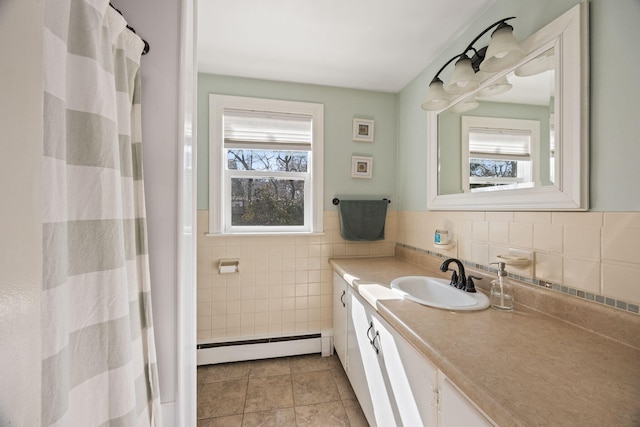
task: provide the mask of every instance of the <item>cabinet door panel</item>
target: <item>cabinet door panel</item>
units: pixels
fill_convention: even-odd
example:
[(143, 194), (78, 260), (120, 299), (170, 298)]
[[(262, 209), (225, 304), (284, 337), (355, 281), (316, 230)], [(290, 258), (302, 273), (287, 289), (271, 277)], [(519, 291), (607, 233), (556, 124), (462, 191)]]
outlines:
[(435, 393), (437, 386), (437, 368), (414, 348), (402, 337), (383, 319), (376, 314), (374, 318), (374, 325), (380, 336), (380, 343), (383, 367), (387, 381), (387, 393), (394, 408), (395, 419), (395, 425), (412, 426), (437, 426), (437, 411)]
[(370, 425), (374, 426), (378, 425), (374, 414), (373, 391), (380, 386), (380, 374), (376, 373), (377, 365), (376, 355), (371, 346), (367, 334), (370, 330), (370, 318), (367, 314), (364, 303), (356, 296), (356, 291), (349, 292), (347, 331), (347, 374), (362, 409)]
[(347, 348), (347, 295), (349, 286), (344, 279), (334, 272), (333, 275), (333, 342), (335, 350), (346, 372)]

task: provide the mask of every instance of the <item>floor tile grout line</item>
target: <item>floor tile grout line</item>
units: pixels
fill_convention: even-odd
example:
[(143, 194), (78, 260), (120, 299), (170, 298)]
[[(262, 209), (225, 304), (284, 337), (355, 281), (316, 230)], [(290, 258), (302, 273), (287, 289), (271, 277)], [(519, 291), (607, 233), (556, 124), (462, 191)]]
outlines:
[(294, 388), (293, 379), (293, 374), (291, 366), (291, 359), (288, 359), (289, 365), (290, 375), (290, 379), (292, 394), (292, 400), (294, 411), (294, 421), (297, 426), (296, 414), (295, 407), (296, 409), (296, 404)]

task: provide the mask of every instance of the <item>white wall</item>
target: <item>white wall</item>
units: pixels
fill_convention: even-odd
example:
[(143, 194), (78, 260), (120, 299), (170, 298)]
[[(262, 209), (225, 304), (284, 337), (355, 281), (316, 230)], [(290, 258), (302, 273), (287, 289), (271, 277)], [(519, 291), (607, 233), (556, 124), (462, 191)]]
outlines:
[[(135, 32), (150, 43), (150, 53), (142, 57), (142, 112), (145, 189), (146, 193), (153, 314), (157, 351), (161, 399), (167, 415), (172, 413), (171, 407), (177, 400), (178, 352), (178, 285), (179, 280), (178, 245), (179, 174), (178, 166), (179, 152), (179, 102), (180, 30), (181, 0), (143, 0), (133, 1), (113, 0), (113, 5), (121, 11), (130, 25), (135, 28)], [(166, 424), (170, 426), (175, 422), (167, 420)]]
[[(181, 200), (182, 212), (179, 212), (179, 222), (182, 226), (182, 236), (179, 242), (179, 254), (181, 258), (178, 291), (178, 310), (177, 314), (178, 322), (178, 359), (177, 397), (175, 407), (177, 426), (196, 426), (196, 413), (197, 388), (196, 369), (196, 350), (194, 344), (196, 340), (196, 314), (194, 308), (196, 304), (196, 240), (195, 235), (197, 231), (196, 220), (196, 201), (197, 151), (196, 136), (197, 118), (195, 114), (197, 85), (196, 62), (195, 17), (197, 6), (193, 0), (182, 0), (181, 25), (181, 45), (180, 92), (179, 97), (182, 103), (179, 107), (179, 113), (184, 111), (180, 125), (182, 136), (182, 144), (180, 149), (184, 156), (179, 162), (179, 172), (182, 176), (181, 185)], [(169, 422), (165, 418), (164, 425), (169, 426)]]
[(42, 141), (42, 33), (44, 2), (36, 0), (3, 0), (0, 4), (0, 90), (2, 97), (0, 104), (0, 139), (1, 145), (0, 170), (0, 275), (0, 376), (2, 383), (0, 390), (0, 425), (31, 426), (40, 425), (41, 378), (40, 299), (42, 276), (42, 185), (41, 181)]

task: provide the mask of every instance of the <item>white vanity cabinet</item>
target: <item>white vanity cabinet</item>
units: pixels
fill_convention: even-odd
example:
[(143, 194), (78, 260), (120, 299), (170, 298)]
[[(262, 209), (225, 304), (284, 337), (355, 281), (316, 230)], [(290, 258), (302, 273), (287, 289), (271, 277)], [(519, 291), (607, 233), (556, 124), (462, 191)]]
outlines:
[(426, 358), (407, 341), (363, 298), (336, 273), (334, 273), (334, 347), (342, 363), (364, 413), (370, 425), (387, 427), (396, 426), (441, 426), (446, 427), (469, 426), (488, 426), (492, 425), (470, 401)]

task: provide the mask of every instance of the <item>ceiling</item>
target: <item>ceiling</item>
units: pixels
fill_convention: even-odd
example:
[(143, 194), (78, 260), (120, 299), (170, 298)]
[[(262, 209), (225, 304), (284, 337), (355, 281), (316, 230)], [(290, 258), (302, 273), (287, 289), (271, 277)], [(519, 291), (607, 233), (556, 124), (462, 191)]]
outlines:
[(198, 0), (198, 72), (253, 78), (392, 92), (398, 92), (431, 63), (432, 59), (444, 51), (494, 0)]

